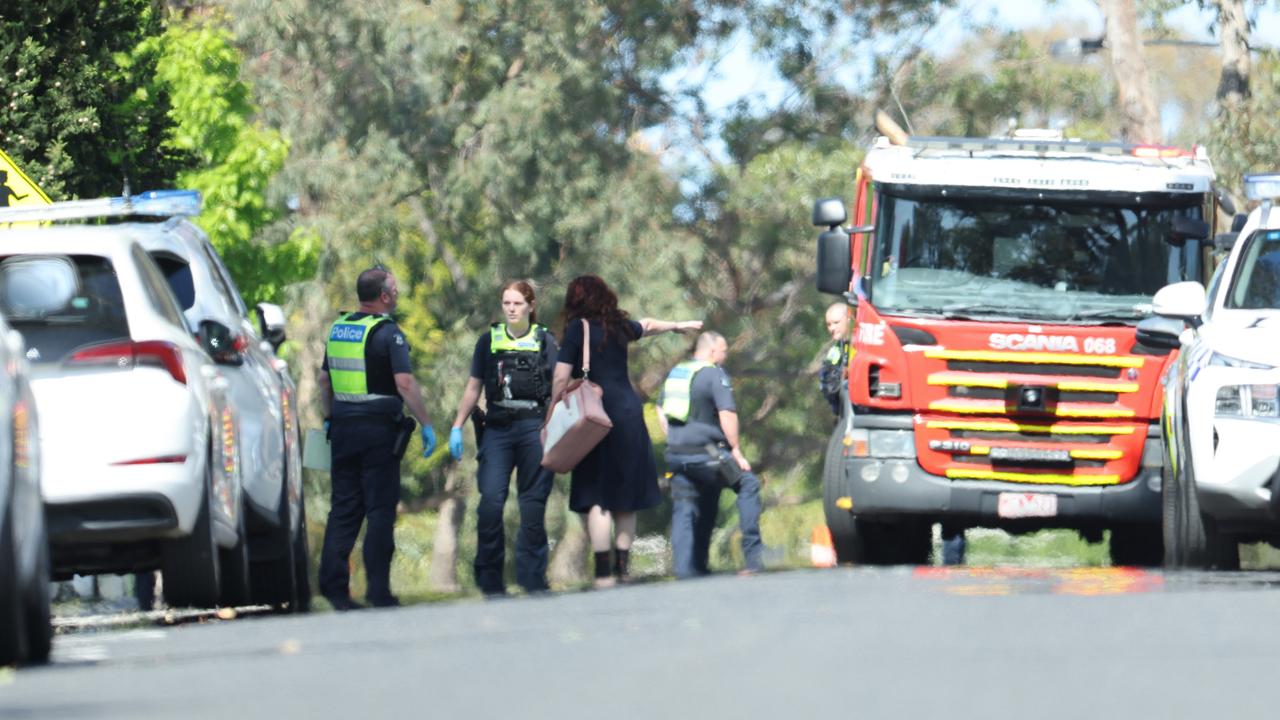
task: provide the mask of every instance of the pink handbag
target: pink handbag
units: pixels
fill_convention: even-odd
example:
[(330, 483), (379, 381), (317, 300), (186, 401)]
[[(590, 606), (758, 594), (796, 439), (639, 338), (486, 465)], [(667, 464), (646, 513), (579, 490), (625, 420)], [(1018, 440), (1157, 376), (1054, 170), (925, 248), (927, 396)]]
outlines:
[(554, 400), (541, 431), (543, 450), (541, 465), (557, 473), (569, 472), (607, 435), (613, 425), (604, 408), (602, 400), (603, 389), (588, 379), (590, 363), (589, 342), (589, 325), (584, 318), (582, 357), (583, 378), (570, 381), (560, 396)]

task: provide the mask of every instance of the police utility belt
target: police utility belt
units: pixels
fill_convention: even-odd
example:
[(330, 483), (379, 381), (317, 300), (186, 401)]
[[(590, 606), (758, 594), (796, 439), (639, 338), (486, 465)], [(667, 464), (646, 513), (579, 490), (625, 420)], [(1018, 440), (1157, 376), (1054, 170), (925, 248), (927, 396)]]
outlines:
[(708, 443), (702, 446), (668, 446), (666, 451), (668, 455), (706, 455), (708, 460), (681, 463), (672, 470), (685, 475), (689, 469), (694, 468), (711, 471), (719, 484), (724, 487), (731, 487), (737, 484), (742, 476), (743, 472), (726, 443)]

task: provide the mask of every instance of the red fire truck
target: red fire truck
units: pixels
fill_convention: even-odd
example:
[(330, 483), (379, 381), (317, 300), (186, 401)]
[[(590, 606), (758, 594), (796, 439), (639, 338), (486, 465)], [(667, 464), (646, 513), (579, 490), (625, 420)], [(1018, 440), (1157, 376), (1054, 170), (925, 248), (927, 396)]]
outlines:
[(1204, 150), (1064, 140), (1060, 134), (1034, 130), (1005, 138), (881, 137), (872, 145), (855, 177), (852, 225), (841, 199), (815, 202), (814, 225), (829, 228), (818, 237), (817, 289), (845, 297), (855, 318), (844, 413), (828, 444), (824, 472), (824, 508), (839, 560), (873, 564), (924, 563), (931, 557), (933, 523), (1024, 532), (1048, 528), (1074, 528), (1087, 540), (1100, 541), (1107, 530), (1114, 564), (1151, 565), (1161, 562), (1161, 378), (1174, 353), (1165, 335), (1142, 330), (1165, 319), (1150, 316), (1151, 296), (1166, 283), (1203, 280), (1214, 199), (1212, 167)]

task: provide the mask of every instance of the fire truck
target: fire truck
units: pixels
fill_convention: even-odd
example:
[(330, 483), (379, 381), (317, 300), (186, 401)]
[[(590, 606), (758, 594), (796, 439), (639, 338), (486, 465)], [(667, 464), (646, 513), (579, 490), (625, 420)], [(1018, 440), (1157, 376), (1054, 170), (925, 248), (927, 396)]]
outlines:
[(1070, 140), (1050, 131), (1015, 131), (1005, 138), (916, 137), (894, 130), (874, 142), (856, 173), (851, 218), (840, 198), (816, 201), (813, 224), (825, 228), (817, 242), (817, 289), (846, 298), (854, 321), (843, 414), (827, 446), (823, 477), (825, 513), (839, 561), (873, 564), (927, 563), (931, 555), (933, 523), (1029, 532), (1047, 528), (1072, 528), (1091, 543), (1107, 537), (1112, 563), (1119, 565), (1156, 565), (1161, 561), (1161, 379), (1176, 351), (1152, 324), (1168, 321), (1151, 315), (1152, 294), (1169, 283), (1204, 278), (1215, 199), (1214, 172), (1204, 149)]

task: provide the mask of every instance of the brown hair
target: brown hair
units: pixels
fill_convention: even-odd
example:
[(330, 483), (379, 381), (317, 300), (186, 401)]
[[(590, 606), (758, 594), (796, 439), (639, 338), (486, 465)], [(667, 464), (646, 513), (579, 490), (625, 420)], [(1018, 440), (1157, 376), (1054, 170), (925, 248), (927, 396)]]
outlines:
[(629, 316), (626, 312), (619, 310), (617, 296), (599, 275), (583, 275), (573, 279), (567, 286), (563, 315), (566, 322), (582, 319), (600, 322), (606, 338), (611, 330), (623, 328)]
[[(536, 288), (532, 281), (523, 279), (511, 280), (504, 284), (500, 292), (500, 300), (507, 290), (515, 290), (520, 293), (525, 300), (531, 307), (535, 305), (536, 295)], [(536, 323), (536, 310), (531, 309), (530, 314), (530, 323)]]

